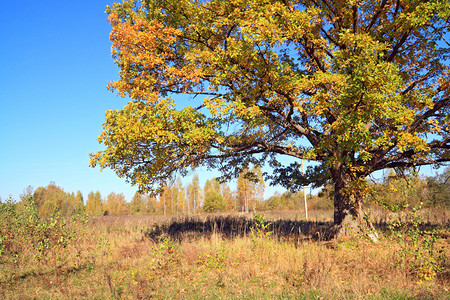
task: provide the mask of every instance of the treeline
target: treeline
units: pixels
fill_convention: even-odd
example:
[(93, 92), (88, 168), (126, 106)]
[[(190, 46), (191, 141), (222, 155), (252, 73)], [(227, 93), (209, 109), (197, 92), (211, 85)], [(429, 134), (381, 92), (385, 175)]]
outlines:
[[(386, 208), (391, 211), (399, 211), (407, 208), (420, 207), (450, 208), (450, 167), (447, 167), (442, 174), (438, 174), (434, 176), (421, 177), (418, 173), (414, 171), (403, 173), (397, 173), (392, 169), (382, 178), (380, 182), (375, 182), (368, 180), (368, 189), (362, 205), (371, 206), (377, 205)], [(333, 209), (334, 190), (332, 186), (327, 185), (316, 195), (308, 197), (308, 207), (313, 210), (324, 209)], [(280, 196), (293, 200), (292, 202), (298, 201), (298, 196), (288, 192)]]
[[(255, 168), (249, 173), (245, 171), (238, 177), (236, 190), (232, 190), (227, 183), (222, 183), (214, 179), (207, 180), (204, 186), (200, 186), (198, 175), (194, 175), (192, 181), (184, 187), (180, 178), (166, 184), (164, 191), (159, 196), (152, 196), (136, 193), (129, 202), (122, 193), (111, 193), (104, 197), (98, 191), (89, 193), (85, 199), (80, 190), (76, 193), (67, 193), (53, 182), (46, 187), (40, 187), (33, 191), (30, 187), (24, 192), (33, 198), (40, 216), (51, 215), (56, 209), (62, 216), (71, 216), (77, 213), (82, 212), (91, 216), (116, 215), (190, 215), (201, 212), (244, 212), (278, 210), (304, 210), (304, 195), (302, 191), (295, 193), (287, 191), (282, 194), (276, 193), (268, 199), (264, 201), (264, 194), (265, 186), (260, 169)], [(378, 204), (393, 210), (398, 210), (419, 205), (423, 207), (450, 207), (450, 167), (441, 174), (431, 177), (421, 177), (416, 173), (398, 174), (391, 170), (379, 183), (369, 183), (369, 190), (364, 201), (366, 205)], [(317, 195), (307, 195), (308, 210), (333, 209), (333, 186), (325, 186)]]
[(405, 174), (397, 173), (390, 171), (381, 184), (374, 185), (372, 192), (368, 197), (376, 203), (386, 207), (393, 211), (400, 210), (406, 207), (435, 207), (439, 208), (450, 207), (450, 167), (447, 167), (443, 173), (432, 177), (427, 177), (421, 178), (418, 173), (413, 171)]
[(222, 183), (214, 179), (207, 180), (204, 186), (200, 186), (199, 176), (195, 174), (191, 182), (184, 187), (180, 178), (167, 182), (163, 192), (156, 196), (144, 195), (137, 192), (130, 201), (121, 193), (110, 193), (105, 197), (98, 191), (91, 191), (85, 198), (80, 191), (76, 193), (67, 193), (53, 182), (46, 187), (39, 187), (34, 191), (29, 186), (20, 198), (24, 198), (25, 194), (32, 197), (37, 208), (39, 216), (47, 216), (56, 211), (63, 216), (71, 216), (77, 213), (82, 212), (90, 216), (113, 215), (189, 215), (201, 212), (212, 212), (239, 211), (248, 212), (262, 208), (265, 187), (261, 170), (255, 167), (250, 171), (244, 170), (237, 180), (237, 190), (232, 190), (227, 183)]

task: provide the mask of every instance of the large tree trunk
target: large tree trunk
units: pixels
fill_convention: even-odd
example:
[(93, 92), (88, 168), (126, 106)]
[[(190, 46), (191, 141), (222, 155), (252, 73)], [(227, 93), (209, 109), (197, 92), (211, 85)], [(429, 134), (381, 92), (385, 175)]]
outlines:
[(361, 198), (358, 191), (351, 188), (353, 182), (349, 172), (342, 164), (339, 167), (331, 169), (331, 172), (334, 185), (334, 225), (332, 229), (332, 235), (335, 237), (339, 237), (357, 234), (364, 234), (372, 240), (377, 242), (378, 236), (370, 222), (364, 218), (362, 207)]

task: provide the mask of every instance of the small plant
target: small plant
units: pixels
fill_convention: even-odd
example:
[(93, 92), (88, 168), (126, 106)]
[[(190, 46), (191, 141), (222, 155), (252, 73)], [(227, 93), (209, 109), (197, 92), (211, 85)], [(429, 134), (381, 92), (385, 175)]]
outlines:
[(251, 230), (252, 237), (263, 237), (268, 236), (272, 234), (272, 231), (268, 231), (268, 229), (272, 223), (270, 222), (266, 222), (266, 218), (265, 214), (261, 214), (255, 213), (254, 218), (254, 226)]
[(79, 236), (75, 225), (76, 219), (71, 222), (61, 215), (59, 210), (55, 210), (49, 217), (40, 217), (32, 194), (28, 194), (21, 197), (21, 202), (15, 203), (11, 197), (4, 203), (0, 203), (0, 216), (3, 220), (0, 224), (0, 261), (15, 268), (15, 272), (14, 276), (17, 277), (17, 272), (30, 272), (24, 266), (38, 268), (43, 265), (51, 267), (54, 272), (55, 280), (58, 281), (58, 271), (62, 266), (66, 265), (70, 256), (68, 249)]
[(97, 248), (100, 253), (101, 260), (101, 264), (104, 264), (104, 260), (105, 256), (106, 258), (110, 256), (111, 254), (111, 244), (108, 237), (105, 233), (103, 233), (99, 235), (97, 239)]
[(389, 227), (394, 237), (399, 241), (401, 248), (398, 254), (400, 257), (399, 262), (405, 269), (405, 274), (414, 273), (420, 278), (418, 279), (427, 281), (435, 278), (438, 272), (442, 270), (442, 265), (444, 257), (443, 249), (436, 250), (436, 243), (438, 242), (439, 238), (435, 231), (426, 231), (420, 228), (423, 223), (422, 218), (418, 213), (422, 206), (422, 203), (419, 204), (412, 208), (407, 222), (402, 222), (400, 219), (389, 225)]
[(36, 206), (35, 206), (33, 198), (29, 195), (24, 196), (21, 203), (16, 203), (11, 197), (4, 203), (0, 203), (0, 215), (3, 221), (0, 223), (1, 251), (1, 261), (4, 263), (11, 263), (18, 268), (20, 261), (29, 260), (34, 250), (33, 237), (38, 233), (34, 229), (38, 219)]
[(272, 235), (273, 232), (268, 230), (268, 229), (271, 224), (271, 222), (267, 222), (266, 219), (266, 215), (262, 214), (255, 213), (254, 218), (254, 225), (251, 229), (250, 236), (251, 236), (252, 244), (252, 249), (255, 250), (264, 246), (266, 242), (268, 236)]
[(5, 254), (5, 249), (4, 240), (7, 238), (4, 236), (0, 236), (0, 257)]
[(208, 253), (203, 253), (203, 254), (199, 256), (199, 264), (202, 265), (206, 266), (208, 269), (212, 269), (216, 270), (220, 273), (222, 272), (225, 266), (226, 262), (228, 258), (228, 251), (224, 243), (222, 243), (220, 247), (217, 249), (213, 249)]
[(180, 253), (179, 245), (168, 237), (167, 235), (163, 235), (158, 238), (158, 243), (152, 247), (154, 251), (154, 253), (150, 260), (150, 264), (152, 272), (150, 275), (151, 278), (154, 278), (169, 270), (173, 266), (179, 265), (180, 263), (181, 251)]
[(17, 229), (18, 225), (18, 221), (16, 207), (17, 206), (10, 197), (3, 203), (2, 201), (0, 204), (0, 215), (2, 219), (2, 222), (0, 222), (0, 262), (5, 263), (11, 260), (16, 262), (17, 255), (21, 252), (21, 245), (18, 240), (18, 233)]

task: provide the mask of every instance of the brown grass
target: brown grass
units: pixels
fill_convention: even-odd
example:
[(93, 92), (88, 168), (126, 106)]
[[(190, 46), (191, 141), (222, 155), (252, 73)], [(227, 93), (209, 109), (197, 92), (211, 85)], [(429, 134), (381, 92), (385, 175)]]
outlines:
[[(336, 240), (311, 242), (307, 239), (300, 243), (276, 240), (272, 235), (249, 233), (240, 238), (228, 239), (216, 232), (208, 236), (176, 242), (164, 236), (158, 241), (148, 239), (144, 233), (155, 224), (169, 224), (170, 218), (160, 217), (132, 216), (114, 217), (110, 216), (91, 220), (86, 228), (79, 228), (80, 240), (67, 249), (67, 259), (61, 263), (55, 278), (51, 265), (41, 264), (30, 258), (14, 265), (0, 264), (0, 299), (74, 299), (81, 298), (112, 299), (116, 298), (133, 299), (153, 298), (162, 299), (194, 299), (205, 298), (234, 299), (238, 298), (251, 299), (444, 299), (450, 298), (449, 245), (447, 238), (440, 239), (433, 247), (437, 250), (443, 248), (444, 258), (438, 262), (443, 268), (427, 281), (417, 271), (412, 245), (391, 236), (384, 236), (377, 245), (359, 237)], [(284, 218), (282, 212), (268, 213), (267, 218), (273, 221)], [(292, 213), (286, 213), (294, 220)]]

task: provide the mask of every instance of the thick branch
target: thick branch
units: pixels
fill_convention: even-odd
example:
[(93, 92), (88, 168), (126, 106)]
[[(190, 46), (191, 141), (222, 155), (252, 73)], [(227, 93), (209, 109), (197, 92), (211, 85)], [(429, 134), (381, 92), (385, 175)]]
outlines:
[(304, 42), (303, 45), (305, 51), (310, 58), (315, 62), (317, 66), (322, 72), (326, 72), (326, 70), (322, 62), (315, 51), (314, 44), (310, 42), (309, 41), (306, 37), (303, 37)]
[[(258, 106), (263, 111), (265, 116), (275, 123), (285, 128), (289, 128), (300, 137), (305, 136), (312, 145), (314, 146), (318, 145), (319, 141), (317, 136), (312, 131), (305, 128), (299, 124), (291, 118), (290, 120), (284, 112), (266, 107), (267, 106)], [(282, 117), (282, 118), (277, 117), (272, 113), (276, 113)]]
[(239, 157), (249, 155), (264, 153), (274, 153), (278, 154), (287, 155), (298, 158), (302, 158), (305, 152), (301, 150), (285, 147), (275, 145), (271, 145), (265, 142), (260, 141), (256, 141), (252, 143), (243, 143), (232, 146), (230, 150), (221, 154), (207, 155), (202, 158), (207, 159), (221, 159), (233, 157)]
[[(400, 167), (411, 167), (423, 165), (428, 165), (437, 162), (437, 163), (450, 161), (450, 158), (425, 159), (415, 158), (412, 157), (418, 153), (414, 149), (410, 149), (410, 150), (399, 153), (380, 159), (377, 164), (374, 165), (372, 171), (380, 170), (385, 168)], [(450, 149), (450, 139), (445, 139), (442, 141), (436, 141), (429, 144), (430, 148), (433, 150), (446, 150)]]
[(417, 86), (417, 84), (418, 84), (428, 79), (433, 72), (433, 71), (430, 70), (429, 72), (418, 79), (408, 86), (405, 90), (400, 93), (403, 95), (405, 95), (406, 94)]
[(435, 102), (433, 108), (432, 108), (427, 111), (422, 115), (417, 117), (410, 127), (409, 132), (414, 132), (425, 120), (434, 115), (434, 113), (441, 109), (442, 108), (449, 105), (450, 98), (448, 97), (447, 97), (437, 102)]
[(387, 2), (387, 0), (383, 0), (381, 4), (379, 9), (375, 12), (370, 22), (366, 28), (365, 31), (368, 32), (370, 31), (372, 27), (376, 22), (383, 11), (385, 6)]
[(399, 50), (401, 47), (406, 41), (409, 35), (410, 31), (409, 29), (407, 32), (405, 32), (399, 42), (394, 46), (390, 55), (387, 60), (387, 62), (392, 62), (397, 54), (399, 53)]

